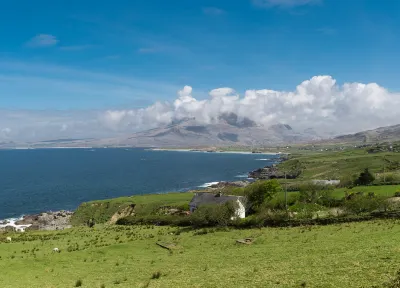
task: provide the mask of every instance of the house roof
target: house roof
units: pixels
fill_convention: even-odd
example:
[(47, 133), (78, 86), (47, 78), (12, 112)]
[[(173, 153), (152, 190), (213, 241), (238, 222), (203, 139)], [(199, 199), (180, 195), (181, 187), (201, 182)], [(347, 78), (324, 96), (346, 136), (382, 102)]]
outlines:
[(210, 204), (222, 204), (226, 203), (230, 201), (234, 201), (239, 200), (240, 202), (243, 197), (239, 196), (235, 196), (221, 195), (211, 193), (203, 192), (201, 193), (196, 193), (189, 204), (191, 206), (196, 206)]

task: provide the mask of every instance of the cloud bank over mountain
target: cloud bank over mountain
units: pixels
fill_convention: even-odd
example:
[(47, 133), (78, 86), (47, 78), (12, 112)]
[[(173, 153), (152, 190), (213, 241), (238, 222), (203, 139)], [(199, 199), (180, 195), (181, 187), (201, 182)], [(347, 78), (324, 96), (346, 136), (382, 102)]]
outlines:
[(316, 76), (299, 84), (293, 91), (255, 90), (247, 90), (243, 95), (239, 95), (234, 89), (227, 87), (210, 90), (208, 99), (195, 99), (192, 87), (186, 86), (178, 92), (178, 97), (172, 102), (157, 102), (145, 108), (135, 109), (91, 111), (74, 110), (68, 111), (32, 111), (24, 110), (12, 111), (8, 110), (0, 111), (0, 140), (16, 140), (27, 141), (62, 138), (72, 138), (109, 137), (153, 128), (186, 118), (195, 118), (200, 123), (212, 124), (220, 121), (219, 116), (225, 113), (235, 113), (239, 119), (247, 118), (263, 126), (268, 126), (278, 123), (285, 123), (299, 129), (305, 129), (311, 127), (320, 132), (333, 132), (337, 134), (346, 133), (388, 125), (398, 124), (398, 109), (400, 102), (400, 93), (393, 93), (375, 83), (347, 83), (340, 85), (330, 76)]

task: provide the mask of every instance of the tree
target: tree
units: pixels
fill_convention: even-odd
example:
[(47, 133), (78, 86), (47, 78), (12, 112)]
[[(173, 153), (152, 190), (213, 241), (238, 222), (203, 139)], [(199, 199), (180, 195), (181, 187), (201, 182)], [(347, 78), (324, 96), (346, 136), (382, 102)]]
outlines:
[(264, 203), (271, 200), (277, 193), (282, 191), (282, 188), (279, 182), (275, 179), (273, 180), (263, 181), (259, 181), (248, 186), (245, 190), (245, 194), (249, 203), (253, 209), (257, 209)]
[(356, 181), (356, 185), (368, 185), (372, 183), (375, 179), (375, 178), (371, 172), (370, 172), (368, 168), (364, 168), (366, 169), (362, 172), (360, 174), (357, 180)]

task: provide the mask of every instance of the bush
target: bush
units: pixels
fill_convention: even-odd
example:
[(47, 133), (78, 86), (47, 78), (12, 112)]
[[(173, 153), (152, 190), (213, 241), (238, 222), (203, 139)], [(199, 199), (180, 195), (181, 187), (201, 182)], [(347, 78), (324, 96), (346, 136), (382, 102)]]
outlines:
[(302, 202), (307, 203), (320, 204), (322, 205), (331, 202), (333, 198), (332, 197), (333, 188), (331, 185), (327, 185), (315, 184), (311, 182), (302, 185), (298, 188), (300, 188), (300, 195), (299, 200)]
[(264, 181), (258, 181), (250, 185), (245, 188), (245, 194), (249, 203), (252, 207), (253, 210), (260, 208), (264, 203), (269, 201), (279, 192), (283, 190), (279, 182), (275, 178), (274, 180)]
[(382, 173), (377, 176), (376, 183), (382, 185), (382, 184), (386, 184), (399, 183), (400, 181), (400, 173), (390, 172), (388, 173)]
[(356, 185), (359, 185), (364, 186), (369, 185), (374, 182), (375, 178), (371, 172), (370, 172), (368, 168), (367, 168), (362, 172), (361, 172), (358, 178), (355, 182)]
[(386, 199), (374, 196), (366, 196), (362, 194), (352, 194), (352, 196), (347, 198), (349, 199), (344, 201), (344, 207), (348, 212), (356, 214), (371, 212), (378, 209), (382, 207), (384, 203), (384, 201), (388, 201)]
[(78, 279), (75, 284), (75, 287), (81, 287), (82, 285), (82, 280)]
[(290, 213), (291, 212), (297, 212), (296, 218), (301, 219), (312, 219), (316, 212), (326, 210), (326, 208), (320, 205), (313, 203), (297, 203), (289, 208)]
[(347, 175), (340, 178), (340, 185), (339, 183), (338, 187), (345, 188), (353, 188), (357, 179), (359, 175)]
[(194, 213), (191, 214), (190, 219), (193, 225), (197, 227), (210, 226), (227, 226), (232, 220), (237, 215), (235, 215), (237, 207), (237, 203), (233, 202), (229, 202), (221, 205), (204, 205), (197, 208)]
[[(264, 208), (275, 210), (282, 210), (286, 209), (285, 205), (286, 203), (285, 199), (280, 197), (276, 197), (271, 200), (263, 205)], [(298, 193), (294, 193), (288, 192), (287, 195), (287, 203), (288, 207), (293, 205), (297, 203), (299, 201), (299, 197), (300, 197)]]
[(394, 197), (400, 197), (400, 191), (396, 191), (394, 195)]

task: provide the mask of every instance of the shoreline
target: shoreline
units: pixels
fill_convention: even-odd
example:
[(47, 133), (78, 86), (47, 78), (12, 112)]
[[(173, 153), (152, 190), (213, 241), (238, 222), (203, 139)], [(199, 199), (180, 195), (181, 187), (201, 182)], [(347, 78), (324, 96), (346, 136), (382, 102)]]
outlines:
[(0, 220), (0, 231), (4, 231), (25, 232), (26, 229), (33, 230), (61, 230), (72, 227), (69, 222), (71, 217), (75, 211), (63, 210), (57, 211), (51, 211), (43, 212), (36, 214), (25, 214), (18, 217), (13, 217)]
[[(34, 214), (23, 214), (18, 216), (0, 219), (0, 231), (4, 231), (8, 229), (14, 228), (18, 232), (24, 232), (26, 228), (38, 226), (38, 216), (45, 215), (52, 215), (52, 217), (61, 213), (65, 213), (69, 214), (69, 218), (76, 210), (47, 211)], [(154, 148), (146, 149), (146, 150), (155, 151), (164, 151), (187, 152), (208, 153), (223, 154), (221, 153), (230, 154), (247, 154), (245, 155), (255, 154), (275, 156), (282, 156), (286, 154), (280, 153), (269, 153), (267, 152), (255, 153), (243, 151), (210, 151), (190, 149), (174, 149)], [(209, 189), (221, 183), (232, 183), (241, 181), (252, 182), (258, 179), (249, 176), (255, 171), (248, 171), (246, 176), (244, 173), (240, 178), (244, 178), (247, 180), (227, 181), (223, 181), (225, 180), (208, 182), (196, 187), (196, 189), (190, 189), (186, 191), (171, 191), (161, 194), (178, 193), (183, 193), (195, 191), (202, 191), (205, 189)], [(63, 227), (68, 226), (65, 222), (61, 225), (55, 224), (53, 220), (52, 224), (46, 223), (48, 224), (43, 223), (37, 230), (58, 230), (57, 226)], [(256, 159), (257, 160), (272, 160), (276, 165), (281, 157), (276, 158)], [(161, 193), (153, 192), (145, 195), (156, 195)], [(119, 198), (117, 197), (107, 198), (110, 199)], [(138, 195), (130, 195), (134, 197)], [(92, 201), (96, 201), (96, 199), (91, 200)], [(45, 222), (49, 221), (47, 218)], [(53, 227), (53, 229), (48, 228)]]
[(153, 151), (159, 151), (180, 152), (184, 152), (201, 153), (205, 153), (226, 154), (235, 154), (256, 155), (285, 155), (288, 153), (277, 152), (279, 153), (267, 152), (254, 152), (256, 153), (249, 151), (224, 151), (218, 150), (214, 151), (214, 150), (193, 149), (188, 149), (181, 148), (183, 149), (177, 148), (178, 149), (170, 148), (150, 148), (144, 150)]

